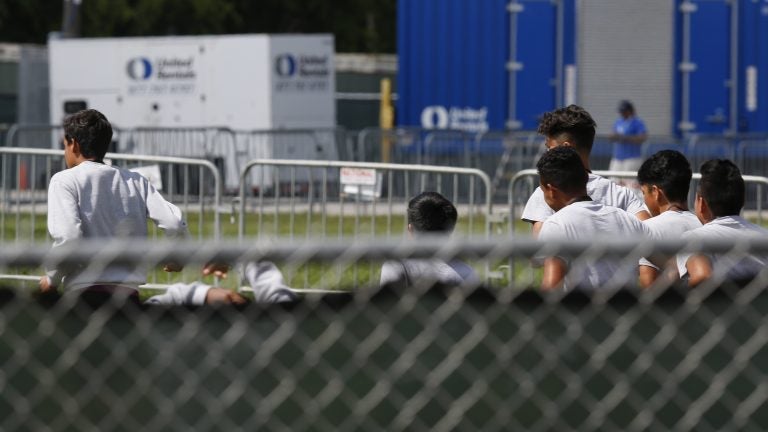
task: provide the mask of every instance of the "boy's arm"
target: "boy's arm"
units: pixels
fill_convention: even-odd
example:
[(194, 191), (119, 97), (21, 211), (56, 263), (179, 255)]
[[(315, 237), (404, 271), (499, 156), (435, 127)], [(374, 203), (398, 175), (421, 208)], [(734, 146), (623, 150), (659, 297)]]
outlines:
[(213, 287), (199, 282), (195, 282), (190, 284), (179, 283), (169, 286), (163, 294), (154, 296), (145, 301), (146, 304), (165, 305), (204, 305), (208, 291)]
[(642, 210), (635, 213), (635, 216), (638, 220), (643, 221), (651, 218), (651, 216), (649, 212), (645, 210)]
[(547, 205), (542, 192), (540, 188), (536, 188), (534, 192), (526, 203), (521, 216), (521, 220), (532, 224), (532, 234), (534, 238), (537, 238), (541, 229), (543, 222), (555, 212)]
[(658, 276), (658, 269), (654, 267), (646, 265), (639, 265), (639, 283), (642, 288), (649, 288), (656, 280)]
[(194, 306), (206, 304), (234, 304), (239, 305), (246, 304), (247, 300), (240, 294), (229, 289), (214, 287), (198, 282), (189, 284), (179, 283), (169, 286), (165, 293), (151, 297), (145, 302), (146, 304), (163, 305), (169, 306), (174, 305), (190, 305)]
[(540, 232), (543, 224), (543, 222), (539, 221), (534, 221), (536, 222), (531, 222), (531, 224), (532, 234), (533, 238), (538, 238)]
[(690, 287), (695, 287), (712, 277), (712, 265), (710, 259), (704, 255), (697, 254), (690, 256), (685, 264), (689, 276), (688, 283)]
[[(48, 208), (47, 223), (49, 233), (54, 240), (53, 248), (59, 247), (69, 242), (83, 237), (81, 220), (75, 192), (61, 182), (59, 178), (53, 177), (49, 185), (47, 204)], [(67, 270), (57, 267), (46, 272), (47, 282), (41, 281), (41, 288), (53, 289), (59, 285)]]
[(567, 265), (561, 258), (555, 257), (545, 258), (543, 274), (541, 285), (541, 289), (545, 291), (550, 291), (561, 288), (563, 285), (563, 280), (567, 272)]
[(182, 213), (179, 208), (165, 199), (151, 184), (147, 183), (147, 217), (153, 221), (168, 237), (173, 238), (185, 237), (188, 233), (187, 224), (183, 218)]

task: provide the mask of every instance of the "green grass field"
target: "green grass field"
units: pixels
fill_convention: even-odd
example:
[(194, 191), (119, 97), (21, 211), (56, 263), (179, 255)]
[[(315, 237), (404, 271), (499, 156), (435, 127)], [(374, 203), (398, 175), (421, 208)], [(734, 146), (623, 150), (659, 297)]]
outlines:
[[(406, 234), (405, 216), (361, 216), (328, 216), (324, 218), (303, 213), (294, 215), (282, 214), (247, 214), (245, 235), (246, 239), (273, 238), (288, 238), (296, 240), (321, 238), (348, 239), (375, 237), (399, 238)], [(324, 265), (317, 263), (294, 265), (287, 263), (279, 263), (289, 285), (294, 287), (324, 289), (353, 289), (359, 286), (375, 285), (378, 281), (381, 262), (357, 262), (346, 265)], [(536, 286), (540, 278), (540, 270), (531, 268), (524, 259), (513, 262), (500, 261), (491, 263), (477, 261), (471, 263), (481, 275), (486, 275), (486, 264), (493, 277), (490, 281), (492, 285), (509, 286), (512, 273), (516, 286)], [(21, 214), (17, 216), (5, 214), (3, 218), (2, 242), (21, 241), (48, 242), (45, 217), (40, 215)], [(148, 282), (155, 284), (169, 284), (184, 281), (202, 280), (207, 283), (216, 283), (229, 288), (236, 288), (241, 283), (234, 271), (228, 279), (217, 281), (210, 277), (203, 278), (199, 268), (190, 266), (180, 273), (168, 273), (159, 268), (150, 273)], [(187, 217), (192, 238), (209, 239), (213, 237), (213, 213), (202, 214), (190, 212)], [(471, 235), (482, 238), (485, 228), (485, 219), (482, 215), (473, 217), (471, 223), (466, 215), (460, 218), (456, 231), (457, 235)], [(221, 234), (223, 239), (238, 239), (238, 223), (224, 213), (221, 217)], [(8, 274), (32, 275), (42, 275), (43, 271), (39, 268), (6, 269)], [(502, 239), (509, 235), (509, 226), (491, 226), (491, 238)], [(519, 220), (515, 222), (515, 232), (525, 234), (529, 232), (529, 225)], [(150, 224), (150, 235), (158, 238), (162, 235)], [(142, 296), (151, 295), (157, 291), (147, 290)], [(32, 283), (23, 282), (25, 286), (34, 287)]]
[[(268, 238), (289, 238), (297, 240), (312, 238), (352, 239), (363, 237), (381, 237), (400, 238), (406, 234), (406, 216), (338, 216), (330, 215), (324, 218), (304, 213), (292, 216), (288, 214), (248, 214), (245, 225), (245, 237), (249, 239)], [(322, 265), (315, 263), (296, 266), (284, 264), (280, 265), (290, 286), (307, 288), (334, 289), (352, 289), (357, 286), (377, 284), (381, 262), (358, 262), (350, 265)], [(1, 242), (50, 242), (47, 233), (45, 215), (20, 214), (0, 214), (3, 222)], [(217, 283), (233, 289), (239, 285), (238, 277), (234, 273), (226, 279), (217, 282), (211, 277), (203, 278), (199, 268), (189, 267), (179, 273), (167, 273), (158, 268), (149, 275), (149, 282), (156, 284), (169, 284), (182, 281), (202, 280), (207, 283)], [(186, 212), (191, 238), (210, 239), (214, 236), (213, 212), (204, 213)], [(482, 238), (485, 231), (485, 218), (481, 215), (473, 215), (472, 220), (465, 216), (461, 217), (456, 228), (457, 235), (471, 235)], [(221, 214), (221, 235), (223, 239), (238, 239), (238, 222), (227, 214)], [(8, 274), (42, 275), (43, 271), (39, 268), (8, 269)], [(493, 227), (493, 235), (506, 235), (508, 227)], [(527, 232), (528, 226), (519, 220), (515, 227), (518, 232)], [(162, 234), (150, 224), (150, 237), (162, 238)], [(482, 275), (485, 271), (485, 263), (473, 263)], [(142, 294), (145, 298), (157, 291), (147, 290)], [(34, 283), (24, 282), (24, 286), (34, 287)], [(503, 263), (491, 264), (492, 270)]]

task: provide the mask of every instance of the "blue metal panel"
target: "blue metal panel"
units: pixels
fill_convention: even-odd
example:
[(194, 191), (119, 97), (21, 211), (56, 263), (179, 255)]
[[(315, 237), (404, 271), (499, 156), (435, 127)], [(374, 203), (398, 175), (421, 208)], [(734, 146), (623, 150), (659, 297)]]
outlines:
[(559, 103), (556, 99), (554, 83), (557, 74), (556, 67), (556, 47), (557, 11), (555, 4), (550, 1), (531, 0), (520, 2), (523, 6), (523, 10), (518, 14), (517, 29), (510, 29), (517, 32), (517, 61), (522, 64), (522, 69), (516, 75), (516, 92), (514, 96), (517, 109), (517, 120), (522, 123), (522, 129), (535, 131), (540, 115), (555, 108)]
[(398, 0), (398, 54), (399, 58), (398, 81), (397, 124), (403, 126), (419, 126), (477, 131), (484, 128), (503, 129), (507, 115), (507, 72), (505, 66), (509, 50), (507, 0)]
[[(739, 38), (740, 42), (739, 89), (739, 132), (768, 132), (768, 1), (760, 2), (742, 1), (739, 13), (740, 21)], [(750, 68), (756, 75), (754, 85), (748, 86), (748, 75)]]
[[(689, 120), (695, 124), (695, 133), (724, 133), (729, 127), (730, 103), (730, 91), (728, 85), (730, 77), (730, 45), (731, 37), (730, 26), (731, 12), (728, 2), (724, 0), (688, 0), (696, 6), (696, 11), (691, 13), (690, 40), (690, 60), (695, 66), (695, 70), (690, 73), (690, 85)], [(678, 58), (678, 63), (683, 59)]]

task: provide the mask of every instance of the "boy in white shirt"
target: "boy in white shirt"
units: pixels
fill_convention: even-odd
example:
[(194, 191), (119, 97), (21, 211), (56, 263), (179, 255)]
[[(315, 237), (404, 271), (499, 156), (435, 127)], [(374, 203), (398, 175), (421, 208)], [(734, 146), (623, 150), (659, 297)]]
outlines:
[[(416, 284), (420, 284), (424, 286), (439, 285), (446, 286), (479, 285), (479, 278), (471, 267), (462, 261), (454, 260), (448, 262), (438, 259), (409, 259), (400, 261), (387, 261), (382, 266), (380, 280), (380, 286), (402, 286), (406, 287)], [(454, 205), (447, 199), (437, 192), (424, 192), (409, 200), (407, 212), (408, 230), (411, 236), (417, 237), (424, 235), (450, 235), (453, 231), (459, 216)]]
[[(620, 208), (636, 216), (640, 221), (650, 217), (642, 202), (632, 190), (617, 184), (608, 179), (592, 174), (589, 170), (589, 159), (594, 140), (596, 124), (589, 113), (581, 107), (573, 105), (543, 114), (539, 124), (538, 132), (545, 137), (545, 144), (548, 150), (561, 146), (572, 147), (578, 153), (584, 166), (588, 172), (587, 193), (594, 201), (607, 205)], [(545, 201), (541, 188), (537, 188), (526, 203), (521, 219), (532, 224), (533, 236), (538, 235), (543, 222), (555, 212)]]
[[(166, 201), (147, 179), (137, 173), (104, 164), (103, 160), (112, 139), (112, 128), (106, 117), (96, 110), (83, 110), (64, 119), (64, 153), (67, 169), (57, 173), (51, 179), (48, 190), (48, 230), (54, 241), (53, 249), (80, 239), (111, 238), (143, 238), (147, 236), (147, 221), (151, 220), (170, 238), (186, 236), (187, 226), (178, 207)], [(105, 300), (116, 293), (138, 302), (138, 286), (146, 282), (147, 270), (143, 265), (110, 265), (103, 266), (60, 268), (51, 269), (40, 281), (41, 292), (50, 293), (61, 287), (65, 293), (75, 293)], [(166, 271), (179, 271), (180, 267), (168, 263)]]
[[(695, 211), (699, 219), (704, 225), (683, 235), (684, 240), (714, 240), (718, 239), (731, 240), (737, 238), (764, 238), (768, 236), (768, 230), (751, 223), (739, 216), (745, 202), (745, 184), (738, 167), (730, 161), (717, 159), (705, 162), (701, 167), (701, 178), (695, 200)], [(687, 276), (689, 286), (694, 287), (706, 281), (711, 280), (718, 284), (729, 282), (740, 284), (749, 283), (768, 263), (768, 257), (756, 255), (708, 254), (696, 254), (686, 253), (677, 255), (677, 267), (682, 278)]]
[[(561, 242), (568, 240), (598, 240), (602, 238), (633, 238), (648, 235), (648, 228), (634, 216), (621, 209), (605, 205), (592, 199), (587, 192), (588, 173), (578, 153), (567, 145), (548, 150), (537, 163), (540, 179), (540, 187), (547, 204), (556, 212), (544, 221), (539, 236), (539, 240)], [(542, 290), (567, 289), (578, 288), (592, 290), (614, 289), (628, 285), (635, 285), (637, 278), (637, 262), (629, 263), (625, 260), (602, 257), (598, 260), (586, 261), (577, 265), (564, 256), (544, 256), (544, 268), (541, 286)]]
[[(642, 191), (645, 204), (653, 218), (642, 221), (650, 230), (650, 236), (654, 239), (680, 239), (685, 232), (702, 226), (697, 217), (689, 211), (687, 199), (692, 175), (690, 164), (683, 154), (674, 150), (661, 150), (643, 162), (638, 172), (637, 179)], [(663, 279), (668, 285), (680, 279), (674, 258), (657, 256), (649, 259), (640, 259), (639, 276), (640, 285), (645, 288), (651, 286), (660, 275), (664, 275)]]

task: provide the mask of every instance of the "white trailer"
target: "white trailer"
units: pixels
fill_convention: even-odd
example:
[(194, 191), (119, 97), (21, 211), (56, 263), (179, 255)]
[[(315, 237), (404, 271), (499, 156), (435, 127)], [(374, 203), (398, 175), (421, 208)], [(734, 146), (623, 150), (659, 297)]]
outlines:
[[(50, 106), (52, 123), (61, 123), (65, 115), (87, 108), (93, 108), (103, 112), (123, 132), (119, 138), (119, 151), (150, 154), (208, 158), (223, 161), (227, 188), (237, 185), (239, 165), (252, 158), (338, 159), (331, 131), (325, 134), (307, 131), (335, 128), (334, 40), (332, 35), (225, 35), (213, 36), (75, 39), (49, 40), (50, 72)], [(255, 172), (253, 177), (262, 187), (262, 177), (269, 183), (272, 176)], [(285, 140), (295, 130), (296, 140)], [(264, 133), (281, 129), (281, 134)]]

